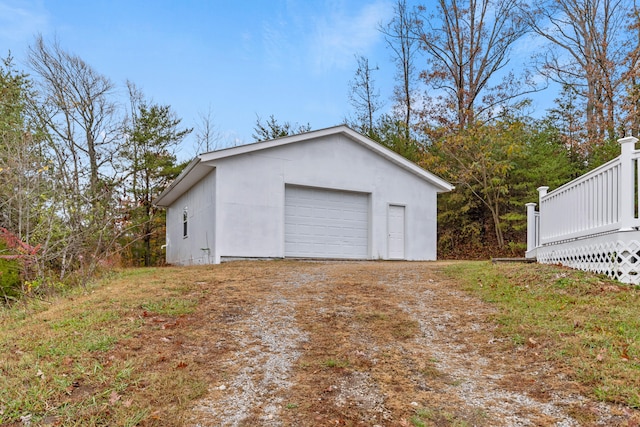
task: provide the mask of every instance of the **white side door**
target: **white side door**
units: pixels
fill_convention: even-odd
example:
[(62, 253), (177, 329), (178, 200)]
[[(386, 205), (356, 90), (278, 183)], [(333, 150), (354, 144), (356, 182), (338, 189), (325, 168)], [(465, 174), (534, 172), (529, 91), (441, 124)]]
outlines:
[(388, 255), (389, 259), (405, 259), (405, 206), (395, 205), (389, 205), (388, 210)]

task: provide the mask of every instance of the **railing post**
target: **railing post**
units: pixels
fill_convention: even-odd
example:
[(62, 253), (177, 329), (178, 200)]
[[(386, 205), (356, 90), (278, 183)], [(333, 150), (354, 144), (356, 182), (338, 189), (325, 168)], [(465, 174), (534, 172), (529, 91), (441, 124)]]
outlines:
[(542, 187), (538, 187), (537, 190), (539, 193), (539, 195), (540, 199), (547, 194), (547, 192), (549, 188), (548, 186), (540, 186)]
[(543, 241), (546, 220), (547, 215), (543, 212), (546, 211), (545, 206), (542, 202), (542, 198), (547, 195), (547, 192), (549, 188), (548, 186), (542, 186), (537, 188), (537, 190), (539, 193), (539, 219), (538, 230), (537, 230), (539, 238), (539, 242), (542, 243)]
[(535, 211), (536, 203), (526, 203), (527, 217), (527, 253), (528, 253), (536, 248), (536, 235), (538, 231), (536, 225), (535, 217), (536, 215)]
[(635, 149), (635, 144), (638, 140), (637, 138), (630, 136), (617, 140), (621, 147), (620, 165), (621, 169), (620, 174), (620, 231), (628, 231), (633, 229), (635, 199), (634, 171), (632, 159), (632, 154)]

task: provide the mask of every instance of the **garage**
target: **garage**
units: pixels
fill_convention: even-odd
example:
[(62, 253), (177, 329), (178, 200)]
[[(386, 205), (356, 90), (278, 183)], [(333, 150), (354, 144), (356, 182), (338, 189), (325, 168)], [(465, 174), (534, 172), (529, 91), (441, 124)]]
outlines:
[(368, 258), (369, 246), (369, 194), (363, 193), (286, 185), (285, 190), (285, 257), (331, 258), (362, 259)]
[(343, 125), (219, 150), (198, 155), (169, 186), (154, 201), (154, 205), (167, 208), (166, 261), (170, 264), (186, 265), (212, 263), (241, 259), (273, 259), (290, 258), (368, 260), (432, 260), (436, 258), (437, 228), (437, 194), (453, 189), (450, 184), (369, 138)]

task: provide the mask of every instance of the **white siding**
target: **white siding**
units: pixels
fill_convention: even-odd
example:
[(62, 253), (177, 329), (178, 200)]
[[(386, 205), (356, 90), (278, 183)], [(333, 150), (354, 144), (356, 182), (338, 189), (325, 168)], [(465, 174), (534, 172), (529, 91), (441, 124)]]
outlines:
[[(209, 264), (215, 262), (215, 203), (216, 173), (214, 169), (210, 174), (205, 177), (168, 208), (166, 218), (167, 223), (166, 230), (166, 259), (169, 264), (187, 265), (196, 264)], [(183, 238), (183, 212), (186, 207), (188, 212), (188, 236)]]
[[(388, 209), (390, 205), (404, 206), (405, 233), (404, 238), (404, 260), (432, 260), (436, 258), (436, 204), (437, 188), (432, 184), (386, 159), (345, 135), (333, 134), (317, 138), (216, 159), (203, 165), (215, 168), (214, 172), (195, 185), (171, 205), (167, 213), (168, 263), (184, 263), (219, 262), (221, 258), (249, 257), (278, 258), (301, 253), (287, 248), (285, 189), (296, 187), (312, 187), (367, 194), (367, 237), (365, 259), (390, 259), (388, 239)], [(190, 209), (189, 238), (182, 239), (182, 211), (185, 206)], [(360, 257), (364, 244), (360, 243), (343, 256)], [(201, 250), (208, 247), (210, 254)], [(336, 252), (327, 250), (327, 254)]]

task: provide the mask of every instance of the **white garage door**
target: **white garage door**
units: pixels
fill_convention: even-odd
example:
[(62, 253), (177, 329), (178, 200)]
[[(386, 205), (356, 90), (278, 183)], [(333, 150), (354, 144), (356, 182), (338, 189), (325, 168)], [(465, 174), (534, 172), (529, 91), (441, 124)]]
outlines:
[(357, 259), (368, 258), (368, 209), (369, 203), (368, 194), (292, 186), (287, 186), (285, 190), (285, 256), (290, 257), (334, 258), (353, 258)]

